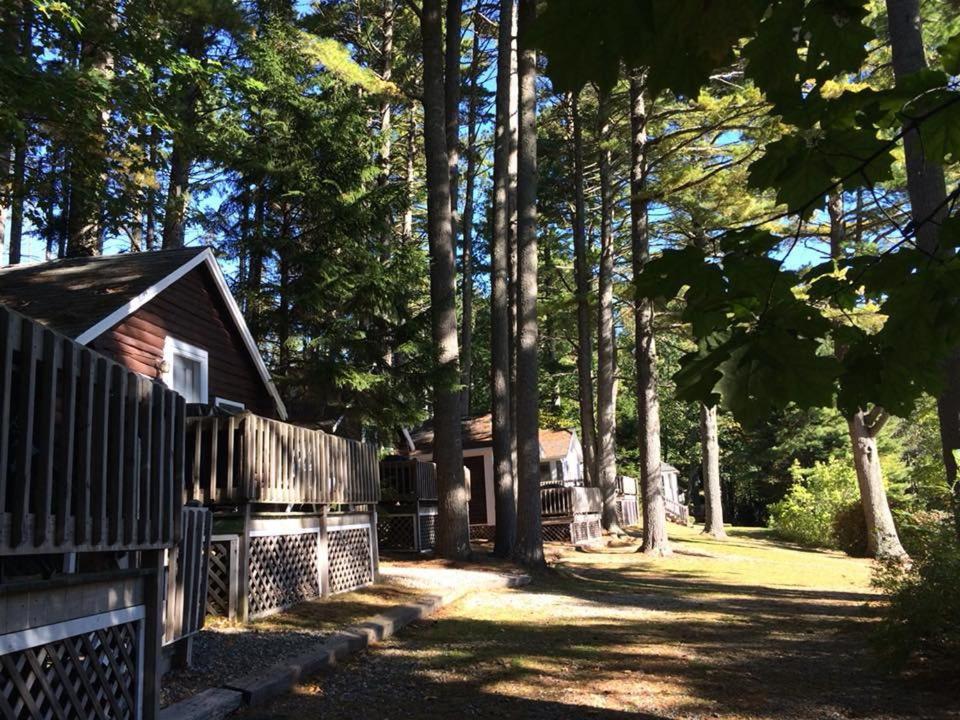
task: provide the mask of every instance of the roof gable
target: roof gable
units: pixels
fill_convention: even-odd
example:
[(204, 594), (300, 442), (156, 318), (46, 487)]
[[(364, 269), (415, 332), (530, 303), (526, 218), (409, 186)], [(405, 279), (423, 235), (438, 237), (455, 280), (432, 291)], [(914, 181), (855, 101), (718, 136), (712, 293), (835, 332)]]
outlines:
[(202, 264), (206, 267), (236, 327), (260, 377), (274, 401), (281, 419), (286, 419), (286, 410), (248, 327), (210, 248), (195, 247), (174, 250), (83, 258), (72, 258), (31, 265), (14, 266), (0, 269), (0, 302), (65, 334), (82, 344), (89, 343), (158, 296), (162, 291)]

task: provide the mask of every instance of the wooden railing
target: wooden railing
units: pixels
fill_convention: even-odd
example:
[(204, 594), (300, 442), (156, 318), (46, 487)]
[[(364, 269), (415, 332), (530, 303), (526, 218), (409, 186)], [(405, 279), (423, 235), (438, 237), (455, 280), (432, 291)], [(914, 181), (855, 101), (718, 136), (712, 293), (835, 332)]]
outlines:
[(595, 513), (600, 512), (602, 500), (599, 488), (591, 487), (548, 487), (540, 489), (541, 507), (541, 515), (545, 517), (554, 516), (568, 516), (581, 513)]
[(187, 419), (187, 498), (210, 504), (258, 502), (285, 504), (358, 504), (377, 503), (380, 498), (378, 451), (376, 446), (258, 416), (248, 412), (229, 416), (192, 417)]
[(180, 535), (184, 448), (184, 403), (180, 396), (69, 339), (0, 306), (0, 555), (163, 548), (172, 546)]
[(168, 551), (166, 589), (164, 611), (164, 644), (169, 644), (198, 632), (203, 628), (206, 614), (206, 603), (209, 555), (212, 527), (212, 514), (209, 509), (200, 507), (184, 507), (182, 511), (183, 519), (182, 524), (183, 530), (180, 542)]
[(668, 518), (675, 522), (685, 525), (689, 522), (689, 510), (687, 506), (671, 499), (665, 499), (665, 512)]
[(381, 483), (382, 493), (385, 498), (407, 500), (424, 500), (433, 501), (437, 500), (436, 464), (430, 462), (426, 462), (414, 459), (384, 459), (380, 464)]

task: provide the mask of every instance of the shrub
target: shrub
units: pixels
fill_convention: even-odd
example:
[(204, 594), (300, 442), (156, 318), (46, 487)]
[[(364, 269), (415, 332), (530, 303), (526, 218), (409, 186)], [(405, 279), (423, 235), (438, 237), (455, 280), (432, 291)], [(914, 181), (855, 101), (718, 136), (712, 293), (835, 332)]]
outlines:
[(861, 501), (858, 500), (847, 504), (838, 509), (833, 519), (833, 536), (837, 548), (854, 557), (865, 557), (867, 553), (867, 535), (866, 522)]
[(928, 660), (928, 667), (955, 668), (960, 661), (960, 546), (949, 521), (945, 519), (934, 526), (928, 524), (913, 537), (918, 544), (913, 550), (913, 563), (909, 566), (890, 564), (881, 566), (873, 581), (889, 598), (877, 636), (878, 646), (884, 658), (896, 668), (902, 668), (912, 657), (920, 656)]
[(793, 483), (785, 497), (770, 507), (770, 526), (783, 539), (805, 545), (835, 548), (839, 547), (835, 526), (835, 517), (843, 510), (859, 500), (855, 474), (852, 465), (844, 459), (831, 457), (827, 462), (818, 462), (811, 468), (802, 468), (795, 462), (791, 468)]

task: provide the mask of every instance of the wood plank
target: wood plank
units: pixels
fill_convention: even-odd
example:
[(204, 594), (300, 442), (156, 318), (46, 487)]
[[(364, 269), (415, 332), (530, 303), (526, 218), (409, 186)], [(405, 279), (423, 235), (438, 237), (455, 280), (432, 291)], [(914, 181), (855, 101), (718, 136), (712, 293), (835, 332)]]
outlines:
[[(14, 347), (16, 343), (15, 336), (19, 329), (19, 318), (4, 308), (0, 308), (0, 470), (0, 518), (6, 511), (6, 503), (8, 476), (7, 472), (10, 448), (10, 426)], [(2, 536), (3, 528), (0, 522), (0, 547), (6, 546), (6, 539)]]
[(24, 321), (22, 327), (20, 362), (20, 372), (18, 382), (20, 402), (18, 417), (18, 426), (20, 430), (15, 460), (16, 468), (11, 504), (9, 510), (11, 514), (11, 546), (20, 546), (24, 541), (24, 535), (27, 518), (33, 471), (32, 460), (34, 413), (36, 402), (36, 362), (39, 352), (38, 344), (39, 336), (37, 325)]
[(107, 500), (107, 477), (109, 426), (109, 403), (111, 374), (108, 369), (108, 364), (105, 358), (97, 357), (95, 363), (96, 384), (94, 394), (94, 404), (92, 434), (91, 509), (92, 521), (91, 540), (97, 544), (105, 544)]
[(123, 531), (124, 455), (126, 396), (127, 373), (121, 365), (113, 364), (110, 369), (110, 384), (108, 433), (107, 480), (108, 490), (106, 500), (108, 527), (108, 541), (110, 545), (122, 545), (124, 541)]
[(56, 337), (52, 331), (45, 329), (42, 333), (41, 345), (42, 349), (41, 362), (42, 371), (38, 375), (37, 402), (38, 421), (34, 441), (37, 455), (36, 474), (32, 488), (33, 494), (31, 505), (34, 517), (33, 542), (35, 547), (42, 547), (47, 543), (52, 509), (53, 482), (55, 451), (55, 426), (57, 391), (57, 372), (60, 359), (60, 347)]
[(152, 399), (151, 406), (152, 410), (151, 429), (152, 456), (151, 467), (151, 503), (153, 524), (151, 537), (151, 541), (158, 543), (163, 540), (164, 532), (164, 499), (165, 495), (164, 480), (165, 437), (164, 418), (164, 391), (161, 386), (154, 384), (152, 388)]
[(92, 470), (93, 400), (95, 376), (95, 356), (89, 351), (81, 350), (79, 357), (80, 371), (78, 387), (75, 479), (73, 505), (74, 525), (74, 543), (82, 545), (88, 541), (92, 529), (89, 522), (92, 486)]
[(180, 510), (184, 506), (186, 489), (185, 478), (185, 425), (186, 405), (185, 400), (178, 395), (173, 398), (173, 421), (172, 425), (173, 439), (173, 461), (171, 495), (173, 500), (174, 534), (175, 538), (179, 537), (181, 530), (180, 522), (181, 516)]
[(125, 401), (124, 446), (123, 460), (125, 467), (126, 491), (124, 496), (123, 511), (124, 522), (123, 531), (127, 543), (136, 544), (145, 540), (141, 533), (141, 527), (137, 520), (140, 503), (140, 471), (141, 467), (139, 431), (140, 415), (139, 407), (141, 378), (133, 373), (128, 373), (126, 379)]
[(63, 337), (62, 344), (61, 400), (62, 404), (61, 426), (65, 430), (61, 433), (56, 466), (60, 475), (55, 498), (57, 509), (55, 527), (55, 541), (58, 546), (65, 544), (67, 537), (68, 521), (73, 505), (74, 479), (74, 448), (77, 436), (77, 383), (79, 371), (79, 358), (80, 346)]
[(154, 487), (153, 464), (154, 450), (153, 445), (154, 393), (154, 385), (149, 381), (142, 379), (137, 383), (140, 396), (139, 404), (140, 422), (140, 486), (140, 536), (144, 542), (154, 543), (154, 521), (152, 513), (154, 506)]

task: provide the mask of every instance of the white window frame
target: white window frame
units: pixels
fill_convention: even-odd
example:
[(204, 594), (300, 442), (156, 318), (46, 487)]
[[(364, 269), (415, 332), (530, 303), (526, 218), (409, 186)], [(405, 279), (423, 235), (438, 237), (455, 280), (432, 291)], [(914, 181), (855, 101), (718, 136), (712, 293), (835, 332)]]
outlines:
[(200, 404), (207, 404), (209, 400), (208, 382), (209, 370), (209, 356), (207, 350), (177, 339), (171, 336), (166, 336), (164, 342), (164, 372), (162, 378), (167, 387), (173, 388), (173, 381), (174, 355), (179, 355), (198, 362), (201, 366), (200, 379)]
[(230, 411), (243, 411), (246, 409), (244, 403), (220, 397), (214, 397), (214, 405), (217, 407), (221, 407)]

